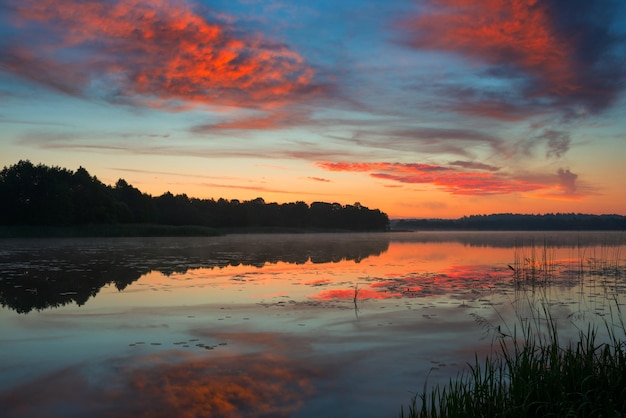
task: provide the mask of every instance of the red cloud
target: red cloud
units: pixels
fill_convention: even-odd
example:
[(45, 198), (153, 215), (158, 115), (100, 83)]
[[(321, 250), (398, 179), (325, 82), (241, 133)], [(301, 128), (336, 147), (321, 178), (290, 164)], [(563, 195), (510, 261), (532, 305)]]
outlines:
[(579, 89), (572, 47), (568, 41), (558, 34), (549, 15), (550, 11), (540, 2), (532, 0), (491, 0), (487, 1), (465, 0), (432, 0), (435, 7), (415, 18), (405, 21), (403, 25), (414, 34), (409, 44), (417, 48), (437, 49), (458, 53), (491, 64), (512, 66), (539, 79), (548, 93), (560, 96), (566, 96)]
[[(302, 57), (282, 44), (268, 40), (257, 34), (241, 34), (227, 23), (210, 20), (195, 11), (183, 0), (139, 0), (87, 1), (26, 0), (16, 3), (14, 21), (20, 35), (0, 60), (9, 71), (67, 93), (78, 89), (82, 93), (89, 89), (102, 89), (115, 96), (115, 100), (129, 100), (152, 106), (170, 106), (193, 102), (197, 103), (269, 108), (293, 101), (298, 93), (312, 91), (313, 70), (303, 62)], [(51, 69), (49, 73), (37, 71), (33, 68)]]
[(543, 184), (514, 179), (496, 175), (490, 172), (466, 172), (440, 166), (423, 164), (409, 164), (378, 162), (374, 163), (344, 163), (318, 162), (317, 165), (322, 168), (331, 171), (369, 172), (372, 177), (404, 183), (418, 184), (433, 184), (452, 194), (465, 195), (507, 194), (511, 193), (536, 191), (549, 188)]

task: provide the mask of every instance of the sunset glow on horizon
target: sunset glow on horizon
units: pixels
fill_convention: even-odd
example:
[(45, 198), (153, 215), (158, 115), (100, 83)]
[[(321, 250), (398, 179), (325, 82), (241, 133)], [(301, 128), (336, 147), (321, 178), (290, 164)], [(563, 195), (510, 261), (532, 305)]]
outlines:
[(23, 160), (75, 170), (82, 166), (107, 185), (121, 179), (154, 196), (168, 192), (201, 198), (251, 200), (261, 196), (266, 202), (320, 201), (362, 205), (382, 210), (392, 218), (449, 218), (488, 213), (558, 213), (626, 214), (626, 163), (626, 4), (618, 1), (500, 0), (419, 0), (316, 2), (236, 0), (7, 0), (0, 5), (0, 169)]

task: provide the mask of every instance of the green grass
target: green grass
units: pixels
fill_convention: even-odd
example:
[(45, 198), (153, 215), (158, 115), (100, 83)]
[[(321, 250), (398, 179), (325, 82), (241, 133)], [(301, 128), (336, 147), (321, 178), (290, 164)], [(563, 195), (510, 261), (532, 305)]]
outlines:
[(406, 411), (402, 407), (400, 417), (620, 417), (626, 415), (626, 344), (623, 339), (626, 334), (626, 328), (616, 299), (617, 310), (613, 316), (618, 318), (616, 323), (605, 321), (606, 336), (599, 338), (598, 328), (591, 325), (585, 330), (579, 330), (579, 340), (561, 344), (556, 325), (545, 304), (536, 309), (532, 320), (527, 322), (519, 336), (515, 326), (510, 335), (499, 333), (498, 344), (494, 354), (481, 361), (477, 356), (473, 365), (455, 379), (451, 379), (447, 385), (429, 388), (425, 385), (423, 391), (414, 396)]

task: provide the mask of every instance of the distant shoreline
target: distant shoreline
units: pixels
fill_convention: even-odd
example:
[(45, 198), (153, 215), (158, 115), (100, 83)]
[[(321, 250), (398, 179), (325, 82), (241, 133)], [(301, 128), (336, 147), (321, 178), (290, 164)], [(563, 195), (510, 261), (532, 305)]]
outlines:
[(558, 213), (556, 214), (530, 215), (524, 214), (499, 214), (466, 216), (456, 219), (435, 219), (431, 218), (419, 219), (396, 219), (390, 220), (390, 227), (394, 230), (447, 231), (626, 231), (626, 216), (611, 214), (600, 215), (569, 213)]
[(454, 227), (447, 226), (424, 228), (392, 228), (388, 231), (372, 230), (357, 231), (345, 229), (294, 228), (280, 227), (266, 227), (216, 228), (194, 225), (125, 224), (93, 224), (89, 225), (63, 226), (0, 226), (0, 239), (23, 238), (80, 238), (169, 237), (212, 237), (236, 234), (281, 234), (332, 233), (386, 233), (439, 232), (565, 232), (587, 231), (596, 232), (608, 231), (622, 232), (626, 229), (553, 229), (493, 228), (489, 229)]

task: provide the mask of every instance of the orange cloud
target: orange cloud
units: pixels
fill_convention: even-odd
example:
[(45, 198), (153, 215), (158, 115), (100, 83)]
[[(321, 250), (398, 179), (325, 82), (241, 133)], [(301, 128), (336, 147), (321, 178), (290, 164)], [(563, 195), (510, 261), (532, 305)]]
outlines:
[(128, 101), (154, 107), (175, 107), (185, 103), (195, 103), (270, 108), (293, 101), (301, 93), (314, 90), (312, 69), (304, 63), (303, 58), (283, 44), (269, 40), (258, 34), (238, 32), (230, 23), (210, 19), (196, 11), (185, 0), (135, 0), (85, 1), (25, 0), (15, 4), (13, 21), (23, 36), (11, 45), (2, 60), (9, 71), (67, 93), (105, 94), (112, 101)]
[(459, 171), (453, 168), (423, 164), (409, 164), (378, 162), (372, 163), (344, 163), (318, 162), (317, 166), (330, 171), (370, 172), (371, 177), (403, 183), (420, 184), (432, 184), (452, 194), (464, 195), (508, 194), (518, 192), (528, 192), (549, 188), (544, 184), (515, 179), (497, 175), (491, 172), (471, 172)]

